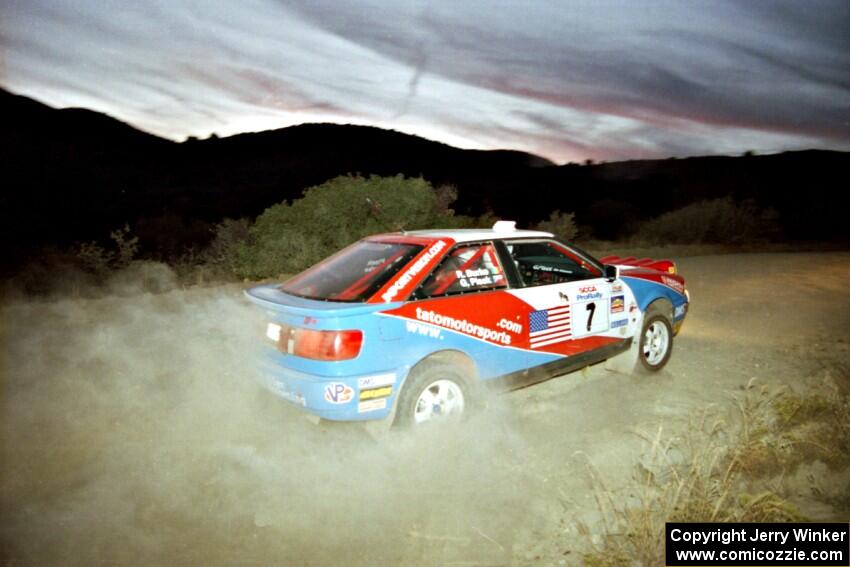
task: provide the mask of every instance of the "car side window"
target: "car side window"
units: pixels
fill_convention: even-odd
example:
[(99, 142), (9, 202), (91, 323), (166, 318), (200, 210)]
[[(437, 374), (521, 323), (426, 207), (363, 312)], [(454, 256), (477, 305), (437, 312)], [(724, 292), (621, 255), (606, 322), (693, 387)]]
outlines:
[(415, 294), (416, 298), (425, 298), (469, 292), (503, 288), (508, 285), (503, 271), (498, 261), (497, 253), (491, 243), (480, 244), (460, 245), (453, 249), (421, 285)]
[(602, 276), (597, 267), (585, 260), (582, 256), (556, 241), (544, 240), (537, 241), (512, 241), (506, 242), (506, 246), (525, 286), (536, 286), (583, 280)]

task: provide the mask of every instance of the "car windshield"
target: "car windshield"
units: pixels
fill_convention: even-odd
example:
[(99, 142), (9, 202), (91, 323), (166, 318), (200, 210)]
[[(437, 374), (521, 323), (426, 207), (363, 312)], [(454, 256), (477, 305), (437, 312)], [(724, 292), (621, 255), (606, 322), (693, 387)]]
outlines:
[(383, 286), (386, 282), (422, 250), (423, 246), (416, 244), (362, 240), (348, 247), (298, 275), (281, 286), (281, 291), (302, 297), (329, 301), (362, 302), (369, 298)]

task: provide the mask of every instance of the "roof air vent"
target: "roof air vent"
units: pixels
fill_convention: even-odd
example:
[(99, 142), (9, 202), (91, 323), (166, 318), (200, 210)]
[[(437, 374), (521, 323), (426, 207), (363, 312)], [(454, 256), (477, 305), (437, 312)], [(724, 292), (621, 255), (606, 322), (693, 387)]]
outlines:
[(500, 220), (495, 222), (492, 228), (495, 232), (514, 232), (516, 229), (516, 221)]

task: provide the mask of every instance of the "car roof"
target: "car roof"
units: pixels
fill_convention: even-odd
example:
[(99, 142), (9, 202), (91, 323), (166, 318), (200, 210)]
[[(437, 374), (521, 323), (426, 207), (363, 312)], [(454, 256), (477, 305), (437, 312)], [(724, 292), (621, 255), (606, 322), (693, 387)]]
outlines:
[(425, 230), (407, 231), (405, 235), (429, 238), (450, 238), (456, 242), (467, 242), (485, 240), (513, 238), (527, 238), (531, 237), (542, 238), (552, 238), (553, 234), (548, 232), (528, 230), (505, 230), (483, 229), (431, 229)]

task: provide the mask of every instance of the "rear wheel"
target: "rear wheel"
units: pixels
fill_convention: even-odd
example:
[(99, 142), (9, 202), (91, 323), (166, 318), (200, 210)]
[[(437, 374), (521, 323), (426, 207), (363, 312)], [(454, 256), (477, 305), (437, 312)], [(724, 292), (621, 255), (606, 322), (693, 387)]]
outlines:
[(639, 354), (640, 361), (645, 369), (652, 371), (658, 371), (665, 365), (671, 356), (673, 343), (673, 332), (669, 321), (664, 315), (654, 314), (649, 317), (644, 324), (641, 334)]
[(449, 362), (440, 361), (422, 363), (413, 369), (404, 386), (398, 400), (395, 424), (403, 427), (423, 425), (429, 423), (457, 422), (470, 411), (471, 404), (471, 388), (462, 368)]

